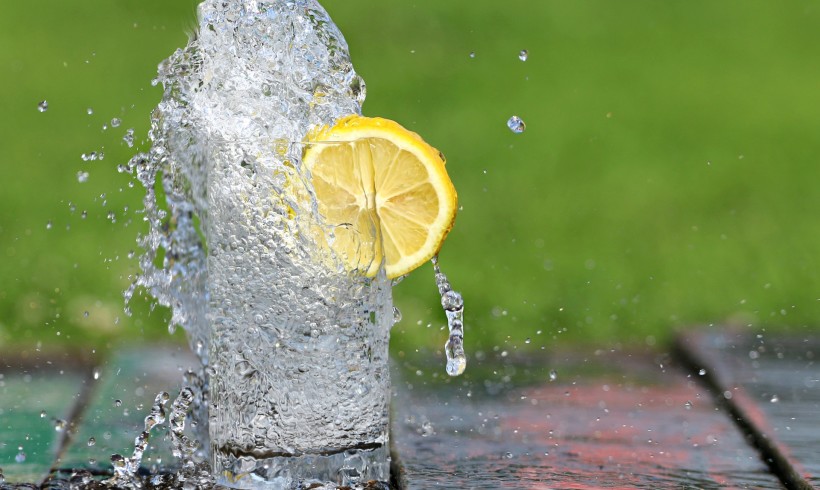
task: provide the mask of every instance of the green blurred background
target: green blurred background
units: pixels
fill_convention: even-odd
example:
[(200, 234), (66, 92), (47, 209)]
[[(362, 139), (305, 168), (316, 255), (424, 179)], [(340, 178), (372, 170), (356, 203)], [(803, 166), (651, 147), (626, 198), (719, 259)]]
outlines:
[[(364, 114), (389, 117), (416, 131), (444, 152), (463, 207), (441, 255), (442, 267), (466, 298), (467, 352), (496, 347), (527, 349), (579, 343), (602, 345), (641, 343), (662, 345), (677, 328), (733, 324), (761, 331), (816, 331), (820, 314), (820, 201), (818, 161), (820, 144), (820, 5), (815, 2), (603, 0), (591, 1), (327, 0), (323, 3), (348, 39), (354, 63), (369, 88)], [(136, 271), (135, 238), (145, 228), (140, 213), (142, 191), (115, 168), (145, 145), (150, 112), (162, 94), (150, 84), (158, 63), (186, 41), (195, 24), (194, 0), (32, 0), (0, 4), (0, 352), (68, 344), (92, 348), (123, 341), (182, 341), (166, 332), (167, 312), (138, 300), (133, 317), (123, 315), (122, 291)], [(394, 349), (439, 348), (447, 336), (429, 264), (394, 289), (404, 319), (394, 329)], [(505, 124), (515, 114), (528, 124), (525, 133), (513, 134)], [(121, 140), (128, 128), (134, 129), (138, 146), (130, 148)], [(103, 160), (83, 161), (82, 153), (104, 152)], [(49, 101), (46, 113), (36, 109), (41, 99)], [(521, 49), (529, 50), (527, 61), (518, 60)]]

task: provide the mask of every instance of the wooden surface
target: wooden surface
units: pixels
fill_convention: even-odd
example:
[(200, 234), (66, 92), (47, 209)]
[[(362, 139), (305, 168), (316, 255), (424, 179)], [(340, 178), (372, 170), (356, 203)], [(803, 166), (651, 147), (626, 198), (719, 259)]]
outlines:
[[(393, 442), (406, 489), (684, 488), (783, 488), (782, 480), (793, 489), (820, 485), (820, 393), (820, 369), (814, 361), (817, 343), (799, 339), (760, 339), (753, 335), (722, 332), (683, 335), (673, 357), (661, 350), (650, 352), (594, 351), (516, 359), (492, 355), (474, 356), (464, 377), (447, 378), (441, 359), (394, 357)], [(0, 361), (0, 465), (7, 489), (23, 483), (38, 485), (57, 471), (84, 468), (107, 472), (113, 452), (129, 456), (155, 395), (162, 390), (176, 396), (185, 369), (195, 361), (185, 350), (152, 347), (116, 350), (107, 362), (78, 363), (65, 357), (28, 362)], [(147, 467), (161, 467), (171, 461), (168, 441), (155, 434), (144, 461)], [(786, 480), (754, 438), (768, 440), (798, 478), (794, 481)], [(21, 446), (26, 460), (17, 460)]]

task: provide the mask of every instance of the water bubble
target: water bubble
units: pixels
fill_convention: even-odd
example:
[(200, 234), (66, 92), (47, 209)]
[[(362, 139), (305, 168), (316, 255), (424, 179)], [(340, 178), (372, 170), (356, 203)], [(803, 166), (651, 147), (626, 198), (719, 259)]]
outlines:
[(704, 376), (707, 372), (706, 369), (702, 368), (701, 368), (698, 373), (700, 376)]
[(524, 49), (520, 51), (518, 57), (522, 62), (527, 60), (528, 58), (528, 50)]
[(77, 179), (79, 183), (86, 183), (89, 177), (89, 173), (85, 171), (79, 171), (77, 174)]
[(112, 118), (110, 123), (111, 127), (115, 128), (120, 126), (121, 124), (121, 119), (117, 118)]
[(549, 371), (549, 381), (551, 381), (552, 382), (557, 380), (557, 373), (554, 369)]
[(514, 115), (508, 119), (507, 123), (507, 127), (513, 132), (517, 134), (523, 133), (526, 128), (524, 121), (519, 117)]
[(37, 105), (38, 111), (42, 113), (47, 111), (49, 106), (47, 101), (45, 100), (41, 100)]

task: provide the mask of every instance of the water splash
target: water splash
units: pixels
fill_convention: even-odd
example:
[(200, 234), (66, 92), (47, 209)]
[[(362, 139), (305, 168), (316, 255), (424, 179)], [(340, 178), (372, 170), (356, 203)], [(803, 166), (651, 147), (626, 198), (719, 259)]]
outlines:
[(463, 314), (464, 304), (461, 294), (453, 290), (445, 274), (441, 272), (437, 255), (432, 260), (437, 288), (441, 297), (441, 303), (448, 320), (449, 336), (445, 346), (447, 361), (446, 371), (451, 376), (458, 376), (466, 370), (466, 357), (463, 346)]

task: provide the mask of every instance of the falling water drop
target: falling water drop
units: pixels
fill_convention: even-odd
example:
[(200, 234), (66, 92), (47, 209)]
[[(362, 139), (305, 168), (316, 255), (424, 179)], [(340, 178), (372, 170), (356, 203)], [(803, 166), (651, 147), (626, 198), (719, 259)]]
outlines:
[(39, 112), (45, 112), (47, 111), (49, 106), (47, 100), (43, 100), (38, 103), (37, 107)]
[(528, 58), (528, 50), (524, 49), (520, 51), (518, 57), (522, 62), (527, 60)]
[(84, 171), (79, 171), (77, 174), (77, 178), (78, 182), (83, 183), (87, 182), (87, 181), (89, 177), (89, 173)]
[(549, 380), (552, 382), (556, 380), (557, 378), (557, 372), (554, 370), (550, 370), (549, 375)]
[(26, 453), (24, 452), (22, 447), (18, 447), (18, 452), (16, 456), (15, 457), (15, 462), (20, 463), (24, 463), (26, 460)]
[(457, 376), (463, 373), (466, 367), (466, 357), (463, 346), (463, 298), (458, 292), (453, 291), (446, 275), (441, 272), (438, 262), (438, 257), (436, 256), (432, 259), (437, 287), (441, 298), (441, 303), (448, 320), (449, 336), (445, 346), (447, 361), (446, 371), (451, 376)]
[(704, 376), (706, 373), (707, 372), (706, 369), (702, 368), (701, 368), (698, 373), (700, 376)]
[(693, 404), (691, 401), (686, 401), (684, 405), (684, 406), (686, 410), (690, 410), (692, 408)]
[(519, 117), (514, 115), (508, 119), (507, 123), (507, 127), (513, 132), (517, 134), (523, 133), (526, 129), (526, 125), (523, 120)]
[(111, 127), (115, 128), (120, 126), (121, 124), (121, 119), (117, 118), (113, 118), (110, 122)]
[(395, 306), (393, 308), (393, 316), (394, 324), (400, 322), (402, 318), (402, 314), (399, 308)]
[(87, 445), (90, 447), (95, 445), (96, 444), (96, 440), (94, 437), (90, 437), (87, 442)]
[(777, 403), (779, 402), (779, 398), (778, 395), (773, 395), (770, 400), (770, 403)]

